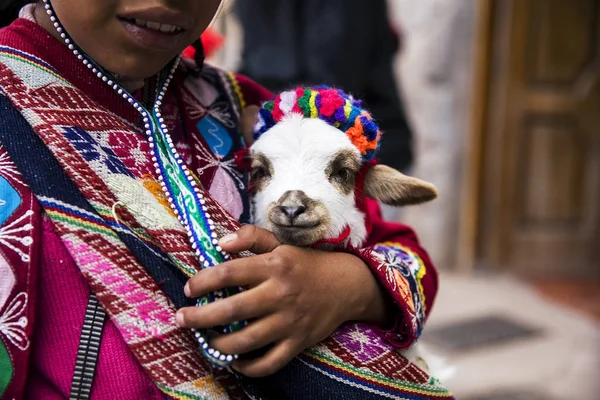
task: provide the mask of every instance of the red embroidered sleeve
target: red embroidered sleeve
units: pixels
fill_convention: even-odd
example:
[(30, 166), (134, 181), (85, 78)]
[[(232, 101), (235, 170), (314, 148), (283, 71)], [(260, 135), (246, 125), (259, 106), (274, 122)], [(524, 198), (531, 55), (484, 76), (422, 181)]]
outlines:
[(394, 301), (398, 308), (398, 313), (388, 327), (377, 329), (383, 338), (398, 348), (406, 348), (420, 336), (424, 323), (432, 308), (438, 287), (438, 275), (426, 251), (421, 247), (413, 230), (408, 226), (396, 223), (387, 222), (382, 219), (378, 203), (372, 199), (367, 199), (367, 217), (372, 227), (364, 249), (358, 250), (357, 255), (361, 257), (371, 269), (381, 284)]

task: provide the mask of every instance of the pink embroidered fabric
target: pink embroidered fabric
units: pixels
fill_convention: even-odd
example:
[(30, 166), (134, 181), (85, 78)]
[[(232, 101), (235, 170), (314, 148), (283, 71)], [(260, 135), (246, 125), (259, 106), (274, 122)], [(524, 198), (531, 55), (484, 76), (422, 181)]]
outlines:
[[(42, 258), (38, 286), (36, 333), (34, 336), (30, 375), (28, 380), (26, 398), (33, 399), (61, 399), (68, 398), (71, 385), (72, 373), (74, 369), (79, 339), (82, 327), (89, 294), (89, 287), (61, 240), (55, 232), (51, 221), (45, 217), (43, 224), (43, 236), (40, 242)], [(161, 392), (144, 372), (112, 322), (107, 319), (102, 338), (93, 391), (95, 400), (133, 399), (163, 399)], [(114, 371), (127, 371), (127, 374), (115, 374)], [(123, 393), (123, 388), (128, 388), (127, 393)]]

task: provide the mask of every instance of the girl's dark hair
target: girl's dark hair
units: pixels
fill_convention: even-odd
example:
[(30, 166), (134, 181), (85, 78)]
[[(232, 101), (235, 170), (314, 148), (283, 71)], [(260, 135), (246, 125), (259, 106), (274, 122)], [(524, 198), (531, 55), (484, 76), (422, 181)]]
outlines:
[(18, 14), (20, 9), (26, 4), (35, 2), (35, 0), (0, 0), (0, 28), (10, 25), (14, 20), (18, 18)]
[(195, 50), (195, 54), (194, 58), (198, 66), (200, 67), (203, 65), (205, 58), (205, 54), (203, 45), (200, 39), (197, 39), (192, 45)]

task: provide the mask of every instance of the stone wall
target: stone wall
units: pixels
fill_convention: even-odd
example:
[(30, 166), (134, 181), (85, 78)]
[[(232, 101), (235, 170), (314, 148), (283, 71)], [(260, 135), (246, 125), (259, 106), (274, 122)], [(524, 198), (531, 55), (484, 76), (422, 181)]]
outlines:
[(402, 210), (398, 218), (415, 228), (421, 240), (440, 269), (456, 268), (456, 250), (458, 243), (458, 227), (460, 206), (462, 168), (464, 163), (465, 145), (468, 128), (468, 116), (474, 19), (477, 2), (473, 0), (389, 0), (391, 15), (403, 34), (403, 47), (397, 61), (398, 81), (415, 136), (416, 161), (410, 174), (434, 183), (440, 192), (440, 198), (432, 203)]

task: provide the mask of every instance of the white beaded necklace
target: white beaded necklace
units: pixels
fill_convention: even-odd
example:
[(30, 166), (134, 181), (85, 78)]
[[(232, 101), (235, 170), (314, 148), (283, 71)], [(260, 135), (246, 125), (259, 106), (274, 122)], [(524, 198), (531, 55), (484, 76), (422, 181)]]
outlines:
[[(152, 160), (161, 186), (173, 211), (187, 232), (191, 245), (204, 268), (212, 267), (231, 258), (219, 246), (214, 224), (205, 204), (204, 198), (193, 175), (185, 164), (177, 151), (160, 111), (165, 94), (180, 60), (181, 55), (175, 60), (157, 96), (152, 112), (148, 111), (112, 77), (82, 51), (69, 36), (59, 21), (49, 0), (43, 0), (45, 10), (58, 33), (67, 46), (78, 59), (100, 79), (126, 100), (141, 114), (152, 155)], [(229, 365), (239, 355), (225, 355), (208, 345), (208, 331), (193, 329), (195, 338), (198, 342), (205, 357), (214, 365), (224, 367)], [(196, 305), (201, 306), (241, 291), (243, 288), (227, 288), (199, 298)], [(244, 320), (224, 327), (223, 333), (229, 333), (240, 329), (247, 324)]]

